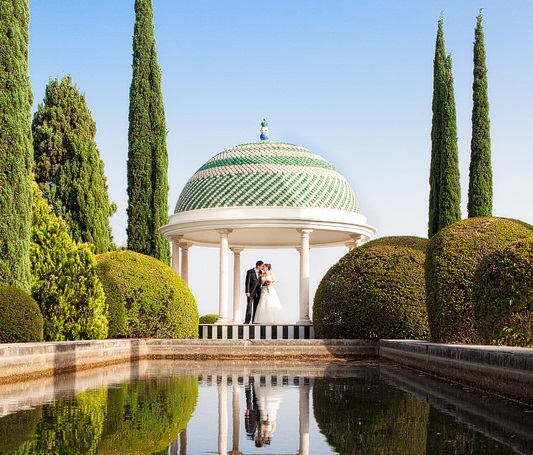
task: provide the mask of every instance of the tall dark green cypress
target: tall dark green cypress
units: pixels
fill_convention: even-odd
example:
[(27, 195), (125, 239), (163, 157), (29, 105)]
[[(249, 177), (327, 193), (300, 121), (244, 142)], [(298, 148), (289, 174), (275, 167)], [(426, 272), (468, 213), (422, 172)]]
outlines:
[(452, 71), (452, 63), (451, 56), (448, 55), (446, 61), (446, 96), (444, 110), (444, 124), (443, 139), (444, 139), (440, 162), (439, 214), (439, 230), (449, 225), (461, 220), (461, 211), (460, 207), (461, 199), (460, 179), (457, 138), (456, 108), (455, 104)]
[(468, 217), (485, 216), (492, 216), (493, 192), (491, 157), (490, 127), (486, 59), (482, 21), (482, 13), (480, 9), (475, 30), (474, 55), (474, 66), (472, 128), (471, 151), (469, 175), (468, 210)]
[(129, 130), (129, 145), (127, 171), (128, 183), (128, 248), (141, 253), (150, 255), (168, 264), (170, 256), (170, 248), (168, 242), (158, 233), (158, 228), (168, 222), (168, 156), (166, 142), (166, 127), (161, 84), (161, 73), (157, 60), (156, 45), (154, 33), (152, 0), (135, 0), (135, 22), (133, 40), (133, 73), (130, 91)]
[(32, 205), (31, 171), (32, 163), (31, 130), (31, 107), (33, 101), (28, 71), (29, 15), (28, 0), (0, 0), (0, 223), (0, 285), (11, 285), (27, 292), (31, 291), (30, 257), (29, 258)]
[(430, 172), (429, 181), (430, 186), (429, 205), (428, 237), (431, 237), (439, 231), (440, 222), (439, 217), (441, 156), (443, 152), (444, 132), (445, 103), (447, 88), (447, 82), (446, 55), (443, 28), (443, 17), (442, 12), (438, 22), (434, 62), (433, 91), (432, 109), (431, 152)]
[(73, 83), (70, 76), (65, 76), (60, 80), (51, 80), (46, 88), (43, 103), (39, 105), (34, 117), (32, 125), (35, 165), (35, 180), (41, 189), (46, 200), (54, 209), (55, 214), (66, 221), (70, 235), (77, 242), (87, 242), (93, 245), (95, 254), (106, 252), (114, 247), (109, 218), (116, 210), (116, 206), (109, 201), (107, 182), (104, 172), (104, 166), (95, 142), (96, 126), (84, 97)]

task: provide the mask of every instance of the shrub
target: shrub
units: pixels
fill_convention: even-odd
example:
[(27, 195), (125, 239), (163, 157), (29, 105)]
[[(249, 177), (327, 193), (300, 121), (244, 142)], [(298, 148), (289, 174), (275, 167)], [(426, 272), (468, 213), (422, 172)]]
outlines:
[(505, 249), (496, 251), (482, 260), (474, 276), (473, 291), (473, 305), (475, 341), (479, 343), (528, 347), (533, 345), (533, 236), (508, 245)]
[(326, 273), (318, 287), (313, 304), (313, 323), (317, 337), (324, 338), (425, 338), (428, 334), (428, 325), (425, 304), (424, 279), (424, 267), (426, 240), (415, 237), (386, 237), (369, 242), (349, 252)]
[(37, 303), (30, 295), (23, 291), (10, 286), (2, 286), (0, 289), (0, 343), (33, 342), (43, 341), (43, 319)]
[(109, 338), (123, 337), (134, 338), (152, 337), (159, 338), (197, 338), (199, 316), (196, 302), (185, 282), (167, 265), (156, 259), (133, 251), (123, 250), (97, 255), (98, 264), (97, 269), (100, 279), (104, 286), (109, 310)]
[(426, 295), (431, 337), (432, 342), (445, 342), (471, 343), (473, 334), (472, 288), (475, 271), (482, 259), (489, 254), (515, 241), (532, 235), (533, 227), (517, 220), (489, 217), (477, 217), (461, 221), (443, 229), (429, 240), (426, 261)]
[(208, 314), (201, 316), (199, 320), (199, 324), (214, 324), (219, 319), (219, 315), (217, 314)]
[(32, 295), (39, 304), (44, 321), (44, 338), (49, 341), (58, 341), (88, 339), (104, 339), (107, 335), (107, 311), (104, 292), (96, 272), (96, 259), (88, 244), (74, 242), (69, 235), (65, 221), (55, 215), (50, 206), (46, 203), (38, 186), (33, 184), (33, 207), (31, 233), (30, 255), (32, 278)]

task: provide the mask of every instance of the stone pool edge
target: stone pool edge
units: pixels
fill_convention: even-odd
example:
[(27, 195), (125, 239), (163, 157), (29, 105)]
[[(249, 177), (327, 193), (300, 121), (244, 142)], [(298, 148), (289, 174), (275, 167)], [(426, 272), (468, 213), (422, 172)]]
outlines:
[(346, 360), (362, 358), (379, 358), (403, 365), (433, 375), (465, 384), (493, 393), (533, 403), (533, 349), (489, 346), (440, 344), (409, 340), (198, 340), (139, 339), (102, 340), (63, 342), (0, 344), (0, 384), (51, 376), (137, 360), (151, 359), (202, 360), (284, 360), (289, 361)]

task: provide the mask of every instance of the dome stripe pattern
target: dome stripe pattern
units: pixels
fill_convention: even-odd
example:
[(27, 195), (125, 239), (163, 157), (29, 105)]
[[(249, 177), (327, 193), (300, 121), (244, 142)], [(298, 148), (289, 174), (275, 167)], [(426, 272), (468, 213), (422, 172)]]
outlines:
[(186, 184), (176, 204), (175, 213), (211, 208), (250, 206), (281, 207), (300, 207), (325, 208), (360, 213), (358, 203), (347, 181), (328, 161), (304, 148), (290, 144), (268, 141), (263, 141), (237, 146), (218, 154), (202, 166)]

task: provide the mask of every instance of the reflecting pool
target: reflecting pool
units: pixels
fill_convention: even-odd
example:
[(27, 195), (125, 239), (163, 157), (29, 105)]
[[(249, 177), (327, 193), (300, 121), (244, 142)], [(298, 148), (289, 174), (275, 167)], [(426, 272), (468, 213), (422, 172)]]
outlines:
[(410, 454), (533, 454), (533, 410), (531, 406), (489, 396), (464, 386), (437, 379), (393, 364), (369, 361), (337, 362), (196, 362), (153, 360), (0, 386), (0, 454), (158, 454), (300, 454)]

